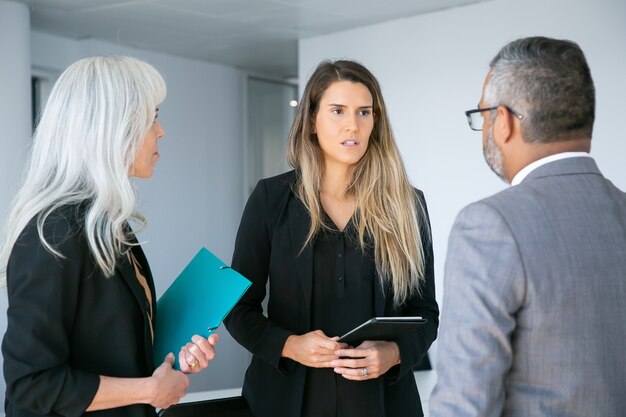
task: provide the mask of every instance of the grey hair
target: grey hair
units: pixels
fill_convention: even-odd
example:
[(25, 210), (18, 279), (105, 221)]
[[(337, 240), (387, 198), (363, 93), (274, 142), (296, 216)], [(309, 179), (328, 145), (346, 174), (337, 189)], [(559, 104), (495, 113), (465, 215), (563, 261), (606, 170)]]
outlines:
[(83, 227), (93, 258), (106, 277), (113, 274), (117, 259), (129, 244), (126, 226), (129, 221), (135, 221), (141, 229), (146, 223), (145, 217), (136, 209), (136, 193), (130, 175), (135, 155), (145, 136), (155, 119), (158, 105), (166, 96), (165, 82), (156, 69), (145, 62), (129, 57), (92, 57), (79, 60), (66, 69), (55, 84), (34, 135), (31, 153), (23, 184), (14, 199), (8, 217), (4, 242), (0, 252), (0, 284), (5, 284), (7, 263), (11, 251), (21, 232), (32, 219), (36, 218), (39, 236), (45, 248), (57, 256), (64, 257), (43, 237), (43, 227), (47, 217), (55, 210), (65, 205), (84, 204), (86, 208)]
[(483, 99), (487, 106), (506, 105), (523, 116), (520, 123), (524, 140), (528, 142), (552, 142), (573, 139), (591, 139), (595, 113), (595, 90), (590, 71), (583, 52), (577, 44), (571, 41), (539, 37), (530, 37), (516, 40), (503, 47), (490, 63), (490, 75), (485, 87)]

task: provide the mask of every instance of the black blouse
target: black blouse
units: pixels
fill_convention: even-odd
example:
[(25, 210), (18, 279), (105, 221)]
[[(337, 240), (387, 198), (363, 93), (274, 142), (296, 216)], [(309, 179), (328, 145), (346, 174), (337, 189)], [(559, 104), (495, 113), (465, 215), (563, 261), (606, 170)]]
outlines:
[[(260, 181), (247, 202), (238, 232), (231, 266), (252, 281), (252, 285), (225, 319), (226, 326), (233, 337), (254, 355), (245, 376), (242, 392), (256, 417), (301, 417), (302, 413), (308, 367), (282, 356), (285, 343), (290, 335), (302, 335), (313, 330), (314, 315), (320, 313), (319, 295), (314, 295), (313, 281), (321, 279), (319, 261), (314, 278), (314, 245), (303, 246), (310, 228), (310, 215), (305, 206), (293, 191), (298, 179), (295, 171)], [(355, 275), (364, 278), (372, 275), (373, 303), (364, 312), (370, 293), (352, 307), (360, 310), (348, 312), (356, 316), (351, 323), (335, 330), (324, 326), (338, 326), (346, 317), (340, 314), (328, 314), (333, 319), (319, 327), (333, 335), (339, 335), (373, 315), (380, 316), (421, 316), (429, 320), (425, 325), (396, 339), (402, 361), (376, 380), (381, 393), (375, 397), (382, 402), (386, 417), (423, 416), (422, 409), (412, 369), (436, 338), (438, 322), (438, 308), (435, 298), (432, 249), (426, 214), (421, 232), (425, 256), (425, 280), (421, 288), (421, 295), (413, 294), (400, 305), (394, 305), (391, 289), (387, 284), (380, 286), (377, 274), (367, 274), (366, 270), (373, 271), (371, 249), (356, 253), (357, 262), (347, 260), (343, 262), (346, 281), (342, 300), (333, 309), (351, 306), (346, 300), (353, 297), (351, 283)], [(329, 283), (334, 286), (338, 253), (332, 251)], [(355, 251), (357, 246), (344, 240), (342, 256), (348, 257), (350, 248)], [(358, 401), (362, 396), (341, 395), (340, 400)], [(314, 398), (308, 393), (306, 399), (323, 402), (329, 401), (327, 397)], [(415, 189), (415, 198), (425, 205), (423, 194)], [(337, 391), (333, 390), (333, 397), (338, 398)]]
[[(339, 231), (330, 218), (324, 217), (331, 230), (324, 229), (319, 233), (313, 248), (313, 280), (311, 310), (311, 330), (320, 329), (329, 337), (342, 335), (358, 325), (374, 316), (374, 281), (376, 277), (373, 246), (369, 244), (362, 250), (358, 241), (358, 236), (351, 218), (343, 231)], [(381, 416), (381, 400), (378, 380), (374, 379), (363, 381), (351, 381), (334, 372), (332, 368), (307, 368), (302, 416), (358, 417)]]

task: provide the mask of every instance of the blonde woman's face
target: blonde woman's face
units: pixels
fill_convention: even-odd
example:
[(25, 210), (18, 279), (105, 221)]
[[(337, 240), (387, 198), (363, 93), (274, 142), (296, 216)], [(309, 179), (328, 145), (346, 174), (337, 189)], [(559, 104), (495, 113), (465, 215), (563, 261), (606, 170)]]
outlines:
[(164, 132), (156, 117), (153, 124), (146, 134), (135, 156), (132, 168), (132, 176), (138, 178), (150, 178), (153, 174), (156, 163), (159, 158), (158, 146), (157, 141), (164, 136)]
[(370, 136), (374, 125), (373, 104), (373, 98), (365, 84), (346, 81), (336, 81), (329, 86), (321, 97), (315, 121), (315, 131), (320, 146), (324, 154), (326, 165), (330, 163), (350, 166), (356, 164), (364, 155), (367, 149)]

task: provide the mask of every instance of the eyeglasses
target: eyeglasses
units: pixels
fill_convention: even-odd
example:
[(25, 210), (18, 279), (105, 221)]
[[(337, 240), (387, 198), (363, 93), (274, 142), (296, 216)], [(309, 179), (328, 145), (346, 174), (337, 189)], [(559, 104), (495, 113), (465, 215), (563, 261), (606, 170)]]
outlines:
[[(493, 107), (485, 108), (478, 108), (466, 111), (465, 112), (470, 128), (475, 131), (481, 131), (483, 128), (484, 119), (481, 113), (485, 111), (490, 111), (495, 110), (499, 107), (497, 106)], [(521, 120), (524, 116), (513, 110), (507, 106), (504, 106), (508, 111), (516, 117)]]

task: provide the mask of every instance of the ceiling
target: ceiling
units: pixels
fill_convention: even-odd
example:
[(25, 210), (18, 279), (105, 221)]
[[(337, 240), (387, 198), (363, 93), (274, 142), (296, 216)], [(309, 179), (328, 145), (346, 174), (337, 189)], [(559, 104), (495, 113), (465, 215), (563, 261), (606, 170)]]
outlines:
[(124, 45), (232, 66), (278, 78), (288, 78), (297, 76), (297, 40), (362, 26), (482, 1), (478, 0), (131, 0), (13, 0), (30, 5), (31, 11), (31, 26), (34, 30), (76, 39), (94, 38)]

